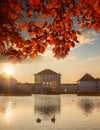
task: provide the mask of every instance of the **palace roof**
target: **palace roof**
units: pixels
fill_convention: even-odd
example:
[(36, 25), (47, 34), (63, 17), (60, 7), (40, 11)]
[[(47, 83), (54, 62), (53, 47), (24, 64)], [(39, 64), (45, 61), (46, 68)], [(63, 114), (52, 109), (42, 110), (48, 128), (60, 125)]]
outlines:
[(78, 80), (81, 81), (95, 81), (96, 79), (92, 76), (90, 74), (86, 73), (81, 79)]
[(39, 74), (52, 75), (59, 75), (59, 73), (57, 73), (49, 69), (44, 69), (46, 70), (43, 70), (38, 73), (35, 74)]

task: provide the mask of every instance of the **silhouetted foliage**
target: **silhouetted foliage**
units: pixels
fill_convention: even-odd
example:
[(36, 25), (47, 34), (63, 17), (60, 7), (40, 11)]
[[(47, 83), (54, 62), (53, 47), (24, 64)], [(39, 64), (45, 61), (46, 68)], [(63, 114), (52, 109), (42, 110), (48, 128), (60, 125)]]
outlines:
[[(76, 43), (78, 43), (77, 35), (81, 35), (81, 32), (74, 26), (79, 25), (82, 29), (86, 28), (91, 29), (92, 27), (95, 31), (99, 31), (100, 27), (100, 1), (98, 0), (22, 0), (24, 1), (18, 0), (0, 0), (0, 54), (7, 55), (16, 64), (17, 60), (21, 61), (28, 57), (33, 57), (38, 54), (40, 53), (44, 53), (48, 45), (52, 45), (52, 52), (54, 53), (54, 57), (59, 58), (64, 58), (69, 52), (71, 47), (74, 47)], [(24, 33), (27, 32), (29, 36), (27, 40), (22, 34)]]

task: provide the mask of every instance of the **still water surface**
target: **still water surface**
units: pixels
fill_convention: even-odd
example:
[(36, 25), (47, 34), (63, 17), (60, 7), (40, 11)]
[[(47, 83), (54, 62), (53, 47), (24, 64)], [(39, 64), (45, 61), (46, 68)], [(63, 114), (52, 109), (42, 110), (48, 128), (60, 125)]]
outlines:
[[(68, 95), (34, 95), (30, 96), (0, 96), (0, 130), (100, 130), (100, 97), (98, 96), (93, 96), (85, 97), (87, 96)], [(40, 123), (36, 121), (38, 117), (41, 121)], [(51, 121), (54, 116), (55, 114), (55, 121)]]

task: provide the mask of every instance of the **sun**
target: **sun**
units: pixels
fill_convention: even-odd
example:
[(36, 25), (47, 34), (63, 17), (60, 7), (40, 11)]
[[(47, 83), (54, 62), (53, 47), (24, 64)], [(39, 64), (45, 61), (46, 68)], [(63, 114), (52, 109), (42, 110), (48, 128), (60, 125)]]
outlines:
[(13, 74), (13, 68), (8, 66), (9, 67), (5, 67), (4, 72), (9, 75)]

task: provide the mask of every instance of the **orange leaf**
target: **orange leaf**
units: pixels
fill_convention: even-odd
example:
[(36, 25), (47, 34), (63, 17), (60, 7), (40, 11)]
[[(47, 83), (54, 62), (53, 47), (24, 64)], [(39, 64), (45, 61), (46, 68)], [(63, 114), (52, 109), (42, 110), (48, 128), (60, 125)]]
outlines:
[(28, 56), (28, 54), (25, 54), (23, 57), (25, 60)]
[(36, 34), (37, 38), (38, 37), (41, 35), (41, 31), (37, 31)]
[(11, 17), (15, 19), (17, 19), (19, 17), (15, 14), (11, 14)]
[(76, 46), (74, 45), (76, 44), (72, 41), (69, 41), (68, 40), (67, 45), (68, 48)]
[(77, 34), (81, 35), (81, 33), (78, 29), (77, 32), (76, 30)]
[(23, 54), (21, 50), (18, 50), (18, 54), (17, 52), (18, 56), (19, 56)]
[(58, 2), (58, 0), (52, 0), (53, 4), (57, 4)]
[(34, 24), (34, 21), (30, 21), (29, 24), (29, 26), (34, 26), (35, 22)]
[(26, 46), (25, 48), (24, 46), (22, 49), (23, 52), (26, 52), (27, 50)]
[(83, 30), (85, 27), (85, 25), (83, 24), (81, 26)]
[(75, 43), (73, 42), (71, 42), (71, 46), (74, 47), (75, 47)]
[(99, 31), (99, 27), (97, 26), (95, 26), (95, 31), (98, 32)]
[(34, 6), (39, 6), (40, 4), (40, 0), (29, 0), (31, 5)]
[(39, 46), (38, 51), (39, 53), (43, 53), (45, 50), (45, 46)]
[(30, 58), (34, 58), (35, 54), (33, 52), (31, 55), (30, 53)]
[(34, 31), (30, 31), (29, 34), (31, 36), (35, 34), (35, 32)]
[(30, 46), (33, 47), (34, 46), (34, 42), (31, 42)]
[(17, 58), (14, 56), (9, 56), (9, 60), (12, 60), (13, 64), (17, 63)]
[(16, 48), (23, 48), (23, 45), (21, 44), (16, 46), (18, 47)]
[(41, 16), (42, 19), (43, 17), (43, 19), (47, 17), (47, 16), (44, 12)]
[(35, 23), (36, 26), (40, 28), (42, 27), (42, 24), (40, 23)]
[(26, 11), (28, 12), (27, 13), (28, 17), (32, 16), (33, 15), (33, 11), (30, 9)]
[(62, 0), (62, 1), (64, 5), (66, 1), (64, 0)]
[(99, 6), (99, 2), (100, 1), (96, 0), (94, 4), (93, 5), (96, 10)]
[(24, 29), (28, 30), (28, 25), (26, 24), (21, 24), (20, 27)]

